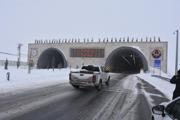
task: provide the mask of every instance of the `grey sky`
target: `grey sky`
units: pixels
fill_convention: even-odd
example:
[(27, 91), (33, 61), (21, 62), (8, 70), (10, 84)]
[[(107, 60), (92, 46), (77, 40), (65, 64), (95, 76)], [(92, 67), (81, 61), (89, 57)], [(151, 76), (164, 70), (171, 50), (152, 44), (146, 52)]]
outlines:
[[(163, 41), (169, 41), (169, 62), (174, 62), (175, 54), (175, 35), (173, 35), (173, 31), (175, 31), (178, 27), (180, 30), (180, 15), (178, 11), (180, 11), (180, 0), (0, 0), (0, 38), (1, 42), (0, 47), (0, 51), (13, 53), (17, 52), (17, 43), (23, 43), (23, 53), (27, 53), (27, 43), (34, 42), (35, 39), (40, 39), (67, 38), (82, 38), (87, 37), (91, 38), (106, 37), (126, 37), (128, 36), (138, 38), (149, 36), (151, 37), (155, 36), (159, 36)], [(169, 66), (170, 71), (174, 71), (174, 65)]]

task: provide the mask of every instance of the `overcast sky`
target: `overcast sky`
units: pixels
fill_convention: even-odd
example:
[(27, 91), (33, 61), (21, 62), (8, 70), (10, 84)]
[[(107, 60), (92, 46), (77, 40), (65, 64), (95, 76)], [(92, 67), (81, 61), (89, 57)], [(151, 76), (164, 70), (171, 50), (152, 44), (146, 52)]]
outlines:
[(168, 66), (169, 71), (173, 71), (175, 66), (171, 63), (175, 61), (175, 35), (172, 34), (176, 29), (180, 29), (180, 0), (0, 0), (0, 38), (1, 42), (0, 47), (0, 52), (4, 52), (17, 53), (17, 44), (22, 42), (23, 46), (23, 53), (27, 54), (27, 44), (34, 42), (35, 39), (39, 39), (68, 38), (82, 38), (87, 37), (91, 38), (106, 37), (132, 37), (145, 38), (146, 36), (151, 37), (155, 36), (160, 37), (164, 41), (169, 41), (169, 51), (168, 61), (172, 64)]

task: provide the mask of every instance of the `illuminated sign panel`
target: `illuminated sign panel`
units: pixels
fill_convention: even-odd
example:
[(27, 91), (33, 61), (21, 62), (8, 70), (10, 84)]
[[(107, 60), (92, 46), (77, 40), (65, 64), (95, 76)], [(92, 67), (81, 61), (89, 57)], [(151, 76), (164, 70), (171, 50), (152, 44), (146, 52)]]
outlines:
[(70, 51), (70, 57), (84, 57), (99, 58), (103, 58), (104, 56), (104, 49), (98, 48), (71, 48)]

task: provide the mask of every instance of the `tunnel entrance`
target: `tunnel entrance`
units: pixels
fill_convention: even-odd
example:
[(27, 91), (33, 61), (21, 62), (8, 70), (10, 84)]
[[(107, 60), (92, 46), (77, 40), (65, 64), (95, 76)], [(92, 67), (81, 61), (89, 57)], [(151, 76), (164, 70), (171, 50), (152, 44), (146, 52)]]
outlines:
[(37, 64), (37, 68), (42, 69), (57, 68), (63, 68), (67, 67), (67, 63), (65, 58), (61, 51), (55, 48), (49, 48), (47, 49), (43, 52), (42, 53), (39, 58)]
[(113, 51), (112, 52), (108, 57), (105, 64), (105, 68), (111, 72), (118, 73), (139, 73), (142, 68), (145, 71), (149, 70), (148, 69), (148, 65), (147, 61), (145, 57), (138, 49), (131, 47), (121, 47), (119, 48), (118, 48)]

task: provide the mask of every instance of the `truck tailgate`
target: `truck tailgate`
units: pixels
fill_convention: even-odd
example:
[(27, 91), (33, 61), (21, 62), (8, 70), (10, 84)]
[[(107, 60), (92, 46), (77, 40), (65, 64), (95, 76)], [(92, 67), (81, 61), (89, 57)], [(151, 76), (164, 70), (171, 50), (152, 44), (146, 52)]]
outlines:
[(80, 73), (71, 73), (71, 80), (76, 80), (79, 81), (77, 80), (84, 82), (82, 81), (87, 81), (92, 80), (93, 74), (82, 73), (78, 72)]

